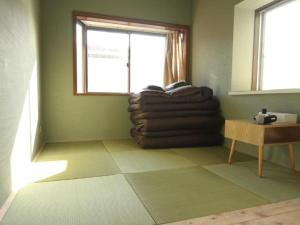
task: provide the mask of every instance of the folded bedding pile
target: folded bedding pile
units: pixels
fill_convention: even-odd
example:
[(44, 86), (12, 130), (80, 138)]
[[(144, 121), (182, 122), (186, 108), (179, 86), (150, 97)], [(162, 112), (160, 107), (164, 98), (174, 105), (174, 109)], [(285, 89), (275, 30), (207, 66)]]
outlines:
[(222, 144), (223, 138), (220, 132), (224, 120), (220, 113), (219, 102), (213, 95), (213, 91), (207, 87), (198, 87), (192, 86), (186, 82), (178, 82), (168, 86), (164, 89), (156, 86), (149, 86), (140, 93), (131, 94), (129, 101), (129, 112), (134, 126), (131, 130), (131, 134), (139, 145), (144, 148), (184, 147), (193, 146), (208, 146)]

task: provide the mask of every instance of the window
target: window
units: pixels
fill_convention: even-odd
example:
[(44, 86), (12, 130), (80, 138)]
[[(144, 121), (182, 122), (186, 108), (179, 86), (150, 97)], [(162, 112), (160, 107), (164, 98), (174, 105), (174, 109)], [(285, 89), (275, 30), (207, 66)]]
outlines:
[(185, 66), (184, 70), (187, 70), (187, 54), (188, 27), (179, 25), (173, 25), (154, 22), (143, 21), (132, 19), (107, 16), (94, 15), (85, 13), (73, 12), (74, 30), (74, 94), (127, 94), (140, 91), (148, 85), (153, 85), (164, 86), (164, 79), (168, 38), (170, 33), (177, 32), (180, 34), (180, 44), (183, 57), (184, 55)]
[(255, 33), (254, 50), (253, 71), (252, 90), (265, 90), (288, 89), (300, 89), (300, 65), (299, 61), (300, 57), (300, 0), (283, 0), (281, 1), (275, 1), (257, 10), (256, 9)]

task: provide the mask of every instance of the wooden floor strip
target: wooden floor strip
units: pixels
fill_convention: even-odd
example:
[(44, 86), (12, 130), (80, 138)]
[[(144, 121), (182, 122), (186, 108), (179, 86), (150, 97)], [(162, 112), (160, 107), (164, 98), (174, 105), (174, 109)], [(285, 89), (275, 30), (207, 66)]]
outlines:
[(234, 225), (299, 225), (300, 211), (300, 210), (296, 210), (296, 211), (289, 212), (281, 214), (268, 217), (255, 220), (253, 220), (236, 224)]
[(246, 209), (229, 212), (214, 215), (198, 218), (167, 224), (165, 225), (251, 225), (279, 225), (294, 225), (299, 224), (300, 216), (300, 198), (266, 205)]

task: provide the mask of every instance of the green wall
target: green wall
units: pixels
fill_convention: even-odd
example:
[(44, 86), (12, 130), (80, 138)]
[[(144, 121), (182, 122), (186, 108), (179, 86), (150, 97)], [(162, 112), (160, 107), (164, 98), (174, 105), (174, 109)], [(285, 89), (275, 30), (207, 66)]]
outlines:
[(0, 94), (0, 186), (0, 207), (1, 207), (13, 189), (17, 187), (17, 183), (20, 185), (26, 175), (25, 172), (35, 151), (40, 147), (42, 136), (40, 127), (40, 87), (39, 82), (40, 78), (39, 67), (39, 44), (38, 25), (39, 2), (36, 0), (0, 0)]
[[(193, 60), (192, 67), (192, 79), (194, 85), (207, 85), (213, 88), (220, 100), (223, 113), (226, 119), (249, 119), (260, 110), (265, 107), (270, 111), (298, 113), (299, 117), (300, 109), (300, 102), (299, 100), (300, 94), (279, 94), (263, 95), (241, 96), (229, 96), (231, 81), (231, 71), (232, 57), (234, 5), (242, 1), (240, 0), (193, 0), (193, 43), (192, 56)], [(272, 161), (286, 166), (289, 164), (287, 150), (274, 148), (276, 149), (269, 151), (267, 149), (265, 157)], [(256, 148), (250, 145), (238, 144), (238, 149), (252, 154), (256, 154)], [(297, 146), (296, 151), (298, 170), (300, 167), (300, 146)]]
[(42, 0), (42, 26), (41, 30), (42, 38), (42, 47), (43, 51), (42, 55), (43, 89), (43, 127), (46, 142), (54, 142), (80, 140), (97, 139), (120, 138), (129, 137), (129, 130), (131, 126), (127, 112), (128, 102), (128, 97), (120, 96), (73, 96), (72, 43), (72, 22), (71, 13), (73, 10), (144, 19), (173, 23), (184, 24), (190, 25), (192, 16), (191, 13), (192, 0), (85, 0)]

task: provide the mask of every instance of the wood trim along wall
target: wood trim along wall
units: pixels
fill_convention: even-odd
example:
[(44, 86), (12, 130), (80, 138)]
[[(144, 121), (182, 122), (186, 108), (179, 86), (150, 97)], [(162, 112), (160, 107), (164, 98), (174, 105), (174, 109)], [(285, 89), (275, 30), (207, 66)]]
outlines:
[(106, 22), (113, 21), (116, 23), (128, 25), (128, 24), (137, 25), (143, 24), (144, 27), (151, 27), (155, 28), (164, 29), (167, 27), (167, 30), (172, 30), (185, 29), (189, 30), (189, 26), (187, 25), (176, 24), (160, 22), (157, 21), (140, 19), (124, 17), (117, 16), (113, 16), (101, 14), (92, 13), (79, 11), (73, 11), (72, 14), (75, 19), (85, 20), (96, 21), (94, 22), (105, 21), (106, 19)]
[(255, 10), (258, 12), (261, 12), (271, 10), (276, 7), (281, 6), (279, 5), (283, 5), (291, 1), (295, 1), (293, 0), (275, 0)]
[(188, 80), (191, 84), (191, 78), (189, 73), (190, 65), (190, 30), (188, 29), (183, 31), (185, 35), (184, 36), (185, 40), (186, 39), (184, 43), (183, 44), (183, 49), (185, 60), (186, 74), (187, 82)]
[(76, 44), (77, 36), (76, 31), (77, 19), (74, 15), (72, 18), (73, 36), (73, 95), (76, 95), (77, 93), (77, 55), (76, 48), (77, 42)]
[[(7, 212), (16, 196), (18, 192), (19, 191), (14, 191), (16, 192), (11, 192), (7, 199), (0, 209), (0, 222), (2, 221)], [(37, 159), (44, 148), (45, 144), (46, 143), (42, 143), (38, 149), (33, 156), (32, 159), (33, 162), (37, 161)]]
[(129, 93), (118, 93), (114, 92), (116, 93), (112, 92), (89, 92), (87, 93), (78, 93), (74, 95), (79, 96), (128, 96), (131, 94)]
[(3, 205), (0, 209), (0, 222), (2, 221), (4, 217), (11, 205), (17, 193), (18, 192), (12, 192), (8, 197), (4, 204)]
[[(72, 11), (73, 23), (73, 95), (78, 95), (82, 96), (89, 95), (97, 95), (101, 96), (112, 95), (128, 95), (131, 93), (94, 93), (88, 92), (87, 81), (87, 76), (85, 81), (86, 85), (85, 86), (84, 93), (77, 93), (77, 70), (76, 39), (76, 25), (77, 21), (83, 20), (87, 20), (97, 22), (112, 22), (112, 20), (114, 24), (126, 25), (130, 25), (144, 27), (154, 29), (158, 29), (170, 31), (178, 31), (183, 33), (185, 38), (183, 45), (184, 56), (186, 61), (185, 66), (188, 82), (190, 79), (189, 73), (190, 61), (189, 63), (190, 57), (190, 27), (187, 25), (174, 24), (148, 20), (130, 18), (126, 17), (112, 16), (93, 13), (84, 12), (76, 11)], [(83, 67), (87, 68), (87, 64)], [(87, 74), (87, 69), (84, 73)]]
[(37, 162), (37, 160), (44, 148), (46, 144), (47, 143), (42, 143), (39, 149), (36, 151), (35, 155), (33, 155), (32, 160), (32, 162)]

